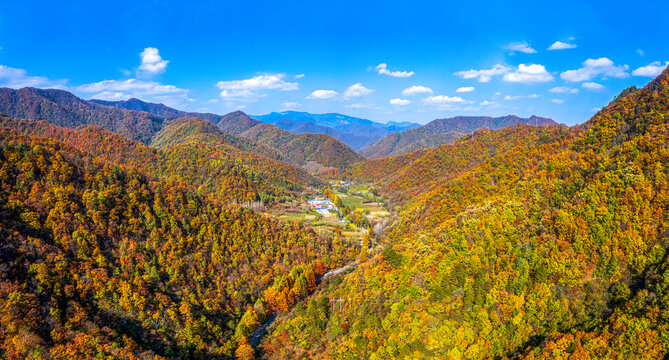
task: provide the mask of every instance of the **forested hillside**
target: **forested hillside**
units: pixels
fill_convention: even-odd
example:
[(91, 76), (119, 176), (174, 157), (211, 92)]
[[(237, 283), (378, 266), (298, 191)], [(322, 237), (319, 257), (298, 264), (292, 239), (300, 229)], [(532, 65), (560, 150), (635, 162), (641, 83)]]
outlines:
[[(106, 163), (130, 167), (164, 180), (179, 180), (187, 183), (205, 194), (212, 196), (223, 202), (234, 201), (238, 202), (261, 201), (267, 203), (282, 199), (294, 197), (307, 187), (318, 185), (320, 182), (303, 171), (288, 164), (252, 153), (242, 151), (229, 145), (223, 132), (197, 120), (189, 127), (190, 122), (177, 122), (166, 127), (157, 139), (160, 146), (158, 150), (94, 126), (71, 129), (57, 127), (42, 121), (16, 120), (0, 116), (0, 125), (9, 127), (29, 135), (37, 135), (59, 140), (86, 153), (90, 156)], [(169, 131), (174, 128), (182, 129), (187, 126), (187, 131)], [(236, 138), (242, 141), (246, 139)]]
[[(669, 350), (667, 259), (667, 212), (669, 208), (669, 149), (667, 145), (669, 105), (669, 70), (640, 90), (627, 91), (583, 125), (568, 131), (558, 128), (538, 128), (522, 125), (500, 131), (485, 132), (470, 142), (471, 149), (464, 151), (465, 140), (417, 155), (386, 160), (397, 164), (401, 172), (379, 191), (389, 197), (408, 191), (412, 196), (400, 197), (400, 220), (384, 238), (388, 245), (346, 276), (330, 283), (278, 322), (265, 346), (265, 358), (286, 358), (325, 353), (334, 358), (468, 358), (561, 358), (662, 359)], [(410, 176), (413, 165), (427, 178), (423, 187)], [(435, 170), (436, 182), (428, 170), (438, 162), (445, 168)], [(354, 179), (369, 174), (361, 167)], [(378, 163), (371, 163), (369, 169), (379, 169)]]
[(388, 134), (413, 128), (420, 126), (419, 124), (404, 122), (400, 123), (396, 122), (380, 123), (365, 119), (358, 118), (336, 113), (314, 114), (304, 112), (290, 111), (285, 111), (281, 112), (274, 112), (264, 115), (252, 117), (265, 123), (272, 124), (282, 129), (295, 133), (302, 133), (306, 132), (327, 134), (332, 136), (341, 141), (348, 146), (357, 151), (373, 144)]
[[(0, 92), (0, 113), (13, 118), (46, 121), (60, 127), (73, 128), (84, 125), (98, 125), (104, 129), (143, 143), (161, 146), (168, 142), (182, 141), (185, 136), (195, 132), (200, 133), (199, 137), (209, 137), (209, 140), (199, 139), (210, 144), (212, 136), (232, 147), (287, 162), (315, 173), (331, 167), (340, 168), (364, 159), (340, 141), (323, 134), (294, 134), (250, 118), (240, 110), (224, 115), (219, 115), (204, 113), (190, 113), (170, 108), (162, 104), (147, 103), (136, 99), (116, 102), (96, 100), (83, 100), (64, 90), (27, 88), (17, 90), (2, 88)], [(220, 131), (207, 124), (213, 123)], [(197, 118), (201, 122), (192, 122)], [(179, 138), (170, 140), (172, 136)]]
[(669, 25), (669, 0), (629, 1), (374, 1), (63, 1), (35, 0), (0, 2), (0, 360), (669, 360)]
[(423, 126), (388, 135), (371, 146), (359, 151), (359, 153), (368, 158), (375, 159), (383, 157), (405, 154), (423, 148), (435, 148), (441, 145), (450, 143), (468, 133), (481, 129), (500, 129), (519, 124), (526, 124), (540, 126), (558, 125), (554, 120), (535, 116), (528, 118), (522, 118), (512, 115), (502, 117), (474, 116), (461, 116), (445, 119), (436, 119)]
[(65, 127), (76, 127), (82, 125), (97, 125), (107, 130), (115, 132), (137, 141), (148, 143), (150, 139), (163, 125), (164, 119), (148, 113), (124, 110), (83, 100), (64, 90), (50, 89), (39, 89), (28, 87), (16, 90), (7, 88), (0, 88), (0, 113), (15, 118), (47, 121), (55, 125)]
[(241, 136), (276, 149), (283, 155), (288, 162), (305, 167), (311, 172), (320, 172), (329, 168), (342, 168), (351, 164), (364, 160), (364, 158), (356, 153), (338, 140), (328, 135), (310, 133), (294, 134), (271, 125), (267, 124), (259, 124), (241, 134)]
[[(172, 180), (159, 181), (144, 174), (132, 165), (116, 164), (104, 159), (124, 155), (100, 153), (99, 158), (53, 139), (64, 135), (77, 144), (76, 138), (89, 139), (96, 134), (110, 135), (94, 128), (79, 130), (50, 129), (42, 123), (21, 125), (54, 135), (50, 138), (22, 135), (7, 127), (0, 127), (0, 235), (3, 239), (0, 255), (0, 334), (3, 356), (10, 359), (41, 358), (69, 359), (76, 358), (231, 358), (236, 354), (252, 354), (247, 337), (257, 324), (280, 305), (265, 300), (264, 289), (276, 289), (275, 279), (292, 278), (288, 304), (306, 294), (326, 268), (342, 265), (348, 255), (339, 242), (318, 236), (309, 228), (299, 223), (286, 223), (237, 206), (225, 206), (214, 199), (209, 200), (184, 182)], [(107, 144), (93, 142), (83, 146), (96, 151), (108, 147), (140, 152), (143, 160), (163, 155), (136, 143), (106, 135)]]
[(220, 115), (209, 113), (188, 112), (179, 110), (160, 104), (145, 102), (134, 98), (122, 101), (109, 101), (93, 99), (89, 101), (96, 103), (128, 110), (148, 112), (165, 119), (182, 118), (195, 118), (213, 123), (225, 131), (238, 134), (260, 123), (259, 121), (250, 118), (240, 111), (238, 111), (225, 115)]
[(176, 118), (170, 120), (168, 124), (152, 138), (151, 146), (160, 148), (194, 140), (213, 145), (222, 144), (226, 144), (241, 150), (254, 153), (278, 160), (282, 160), (282, 155), (275, 149), (239, 136), (234, 135), (219, 128), (211, 123), (193, 118)]

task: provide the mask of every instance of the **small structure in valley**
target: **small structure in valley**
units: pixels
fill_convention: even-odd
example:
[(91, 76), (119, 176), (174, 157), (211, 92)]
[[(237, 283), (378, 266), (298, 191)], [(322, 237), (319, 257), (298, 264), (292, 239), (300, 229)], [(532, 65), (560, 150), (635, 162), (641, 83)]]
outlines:
[(315, 208), (315, 211), (323, 215), (327, 215), (331, 212), (335, 212), (339, 214), (340, 210), (335, 206), (333, 202), (328, 199), (315, 198), (308, 200), (308, 203)]

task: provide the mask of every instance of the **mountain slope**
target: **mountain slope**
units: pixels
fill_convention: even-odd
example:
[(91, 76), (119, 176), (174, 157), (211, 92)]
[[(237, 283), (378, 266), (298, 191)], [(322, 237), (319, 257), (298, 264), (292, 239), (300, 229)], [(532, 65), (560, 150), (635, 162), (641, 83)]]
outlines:
[(193, 140), (193, 137), (200, 137), (199, 141), (217, 145), (220, 144), (226, 144), (241, 150), (254, 153), (278, 160), (282, 160), (282, 155), (275, 149), (239, 136), (234, 135), (223, 130), (211, 123), (194, 118), (174, 118), (155, 135), (151, 141), (151, 146), (160, 148), (181, 143), (188, 140)]
[(118, 133), (135, 140), (148, 143), (150, 139), (163, 125), (163, 118), (143, 112), (137, 112), (120, 109), (83, 100), (66, 91), (53, 89), (24, 88), (17, 90), (6, 88), (0, 88), (0, 112), (10, 117), (34, 120), (43, 120), (48, 121), (58, 126), (69, 127), (75, 127), (81, 125), (98, 125), (105, 129)]
[(259, 122), (250, 118), (241, 112), (235, 112), (225, 115), (219, 115), (208, 113), (187, 112), (168, 107), (163, 104), (150, 103), (142, 101), (138, 99), (132, 98), (132, 99), (121, 101), (109, 101), (93, 99), (89, 101), (96, 103), (128, 110), (147, 112), (166, 119), (177, 118), (196, 118), (216, 124), (223, 130), (234, 134), (238, 134), (258, 124)]
[[(206, 133), (213, 135), (216, 139), (234, 147), (291, 163), (300, 166), (305, 166), (314, 173), (330, 167), (340, 168), (363, 159), (345, 145), (330, 136), (319, 134), (293, 134), (250, 118), (240, 110), (221, 116), (210, 114), (187, 113), (158, 104), (147, 103), (136, 99), (121, 102), (93, 101), (83, 100), (64, 90), (43, 90), (31, 88), (15, 90), (5, 88), (0, 90), (0, 112), (7, 114), (11, 117), (48, 121), (58, 126), (73, 128), (82, 125), (98, 125), (105, 129), (148, 144), (154, 136), (175, 119), (181, 127), (170, 127), (161, 133), (161, 139), (155, 143), (160, 144), (178, 141), (176, 137), (187, 137), (192, 132), (199, 133), (201, 137)], [(204, 123), (189, 122), (187, 127), (181, 118), (161, 118), (145, 111), (155, 112), (161, 116), (185, 115), (189, 118), (200, 116), (224, 131), (219, 131)], [(233, 134), (246, 134), (244, 139)], [(264, 144), (256, 144), (261, 139)]]
[(345, 259), (334, 256), (331, 240), (319, 236), (303, 224), (283, 222), (238, 206), (227, 206), (201, 195), (186, 183), (174, 180), (157, 181), (141, 172), (90, 158), (87, 154), (51, 138), (24, 136), (7, 127), (0, 127), (0, 250), (0, 316), (3, 325), (0, 331), (0, 353), (9, 359), (41, 358), (58, 359), (110, 358), (163, 359), (171, 358), (230, 359), (251, 352), (248, 337), (256, 326), (274, 311), (263, 299), (264, 292), (278, 280), (292, 279), (291, 299), (298, 299), (311, 289), (326, 267), (340, 266)]
[(310, 122), (317, 125), (335, 128), (339, 126), (353, 124), (359, 124), (370, 125), (375, 124), (382, 127), (382, 124), (371, 121), (372, 120), (358, 118), (336, 113), (314, 114), (305, 112), (289, 111), (285, 111), (283, 112), (274, 112), (264, 115), (252, 115), (253, 118), (266, 123), (273, 123), (284, 119), (288, 119), (295, 122)]
[[(358, 118), (336, 113), (314, 114), (304, 112), (288, 111), (283, 112), (274, 112), (265, 115), (253, 116), (252, 117), (263, 122), (273, 124), (285, 130), (297, 133), (308, 132), (322, 133), (330, 135), (338, 139), (355, 150), (358, 150), (374, 143), (385, 136), (394, 132), (401, 131), (420, 126), (419, 124), (410, 123), (406, 122), (400, 123), (393, 122), (384, 124), (365, 119)], [(301, 126), (297, 124), (305, 124)]]
[[(456, 149), (465, 142), (422, 152), (425, 162), (400, 156), (399, 170), (408, 173), (416, 166), (415, 175), (425, 174), (429, 186), (417, 190), (417, 181), (409, 176), (397, 181), (391, 192), (411, 191), (413, 195), (401, 202), (399, 220), (381, 240), (388, 246), (377, 250), (352, 272), (328, 284), (289, 315), (280, 319), (265, 345), (265, 358), (293, 358), (317, 353), (334, 358), (558, 358), (662, 359), (669, 353), (669, 300), (668, 263), (669, 185), (669, 69), (641, 90), (624, 93), (582, 126), (571, 128), (522, 126), (483, 132), (470, 141), (472, 150)], [(434, 179), (430, 179), (430, 164), (447, 161)], [(454, 149), (428, 162), (431, 153), (445, 149)], [(333, 308), (332, 299), (347, 300)], [(363, 248), (360, 260), (368, 256)]]
[(202, 193), (223, 202), (238, 202), (261, 201), (268, 203), (287, 198), (291, 198), (302, 192), (306, 187), (317, 186), (320, 182), (302, 170), (285, 163), (241, 150), (229, 144), (223, 132), (211, 124), (198, 120), (174, 121), (160, 132), (158, 139), (160, 149), (151, 148), (117, 134), (109, 132), (97, 126), (88, 126), (75, 129), (60, 128), (43, 121), (16, 120), (0, 116), (0, 125), (10, 128), (27, 135), (44, 137), (60, 141), (96, 160), (107, 164), (135, 170), (152, 175), (161, 180), (179, 180), (188, 183)]
[(284, 130), (297, 134), (309, 132), (310, 133), (319, 133), (329, 135), (338, 139), (341, 141), (344, 134), (332, 128), (320, 125), (315, 124), (310, 122), (297, 122), (287, 119), (282, 119), (271, 124)]
[(434, 120), (424, 126), (388, 135), (371, 146), (359, 151), (365, 157), (374, 159), (387, 156), (399, 155), (411, 152), (421, 148), (432, 148), (451, 142), (465, 134), (481, 128), (498, 129), (518, 124), (526, 124), (544, 126), (557, 124), (553, 120), (534, 116), (527, 118), (520, 118), (513, 115), (495, 118), (484, 116), (462, 116), (451, 118)]
[(513, 150), (519, 147), (528, 147), (536, 144), (533, 136), (537, 134), (545, 140), (563, 136), (569, 131), (565, 128), (558, 126), (547, 126), (535, 131), (529, 126), (515, 125), (495, 131), (484, 129), (480, 129), (469, 135), (433, 149), (423, 149), (407, 154), (376, 159), (358, 163), (351, 166), (343, 175), (357, 182), (363, 182), (375, 185), (381, 193), (385, 194), (394, 205), (403, 205), (416, 196), (455, 178), (490, 159)]
[(260, 122), (251, 118), (241, 111), (236, 111), (222, 116), (220, 120), (215, 124), (220, 128), (226, 131), (236, 134), (241, 134), (255, 126), (260, 124)]
[(244, 137), (271, 147), (278, 150), (288, 162), (305, 167), (312, 172), (318, 172), (332, 168), (342, 168), (356, 162), (364, 160), (365, 159), (336, 139), (328, 135), (308, 133), (294, 134), (271, 125), (267, 124), (259, 124), (241, 134)]

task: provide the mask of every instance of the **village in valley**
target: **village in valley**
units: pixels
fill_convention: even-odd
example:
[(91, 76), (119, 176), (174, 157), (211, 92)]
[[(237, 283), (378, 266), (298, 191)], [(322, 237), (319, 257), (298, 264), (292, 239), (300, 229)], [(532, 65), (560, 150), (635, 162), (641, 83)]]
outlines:
[(273, 215), (289, 220), (295, 220), (307, 222), (321, 235), (326, 235), (338, 233), (346, 240), (357, 245), (362, 244), (363, 236), (369, 232), (377, 235), (383, 232), (386, 225), (390, 223), (391, 215), (382, 198), (376, 195), (365, 185), (352, 183), (342, 180), (331, 182), (328, 187), (307, 192), (299, 199), (283, 203), (270, 210)]
[[(314, 197), (313, 199), (307, 200), (309, 204), (314, 207), (316, 212), (322, 215), (327, 215), (331, 213), (335, 212), (339, 215), (341, 215), (341, 211), (331, 200), (323, 198)], [(342, 222), (346, 220), (341, 219)]]

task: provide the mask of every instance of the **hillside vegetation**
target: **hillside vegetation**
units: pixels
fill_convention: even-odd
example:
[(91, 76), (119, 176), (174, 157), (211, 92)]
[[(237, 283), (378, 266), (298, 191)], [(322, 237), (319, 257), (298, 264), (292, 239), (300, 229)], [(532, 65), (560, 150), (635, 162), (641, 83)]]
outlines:
[[(170, 175), (168, 169), (157, 179), (140, 171), (171, 161), (173, 153), (157, 151), (97, 128), (74, 130), (55, 128), (45, 123), (25, 123), (13, 124), (25, 132), (40, 132), (51, 137), (21, 135), (9, 127), (0, 127), (0, 235), (3, 239), (0, 255), (0, 317), (2, 321), (0, 355), (10, 359), (37, 358), (67, 359), (78, 358), (231, 358), (238, 354), (252, 354), (247, 337), (256, 325), (280, 306), (266, 301), (264, 291), (277, 288), (274, 280), (290, 278), (297, 284), (289, 295), (288, 303), (306, 294), (326, 268), (340, 266), (348, 259), (340, 243), (319, 236), (304, 224), (284, 222), (237, 206), (223, 205), (215, 197), (208, 199), (176, 174), (188, 173), (181, 169)], [(132, 164), (116, 164), (112, 159), (128, 159)], [(132, 161), (152, 161), (145, 169)], [(74, 146), (57, 141), (57, 137), (67, 137)], [(183, 153), (198, 156), (192, 149), (182, 149)], [(207, 178), (202, 174), (193, 174), (202, 181)], [(235, 178), (225, 173), (226, 181)], [(4, 119), (3, 126), (12, 121)]]
[(332, 168), (342, 168), (359, 161), (363, 161), (365, 159), (356, 153), (338, 140), (328, 135), (310, 133), (294, 134), (271, 125), (267, 124), (259, 124), (241, 134), (243, 137), (271, 147), (277, 149), (284, 157), (290, 163), (302, 166), (316, 165), (311, 170), (314, 172), (318, 172)]
[[(12, 118), (47, 121), (59, 127), (73, 128), (84, 125), (98, 125), (104, 129), (143, 143), (161, 146), (167, 142), (180, 142), (192, 132), (197, 132), (203, 141), (210, 143), (211, 136), (235, 148), (291, 163), (315, 173), (331, 168), (340, 168), (364, 159), (338, 140), (323, 134), (294, 134), (250, 118), (240, 110), (224, 115), (219, 115), (204, 113), (191, 113), (174, 109), (161, 104), (148, 103), (135, 99), (120, 101), (83, 100), (64, 90), (25, 88), (18, 90), (3, 88), (0, 91), (0, 112)], [(215, 125), (220, 131), (207, 123)]]
[(519, 124), (526, 124), (538, 126), (558, 125), (551, 119), (534, 116), (527, 118), (520, 118), (513, 115), (495, 118), (484, 116), (462, 116), (451, 118), (434, 120), (424, 126), (388, 135), (371, 146), (359, 151), (361, 155), (371, 159), (404, 154), (423, 148), (433, 148), (450, 143), (468, 133), (481, 129), (500, 129)]
[(236, 111), (225, 115), (220, 115), (209, 113), (188, 112), (179, 110), (160, 104), (144, 102), (138, 99), (132, 98), (132, 99), (121, 101), (107, 101), (94, 99), (89, 101), (96, 103), (128, 110), (147, 112), (165, 119), (184, 118), (194, 118), (213, 123), (223, 130), (234, 134), (238, 134), (260, 123), (259, 121), (250, 118), (240, 111)]
[(130, 111), (107, 106), (83, 100), (64, 90), (49, 89), (24, 88), (17, 90), (6, 88), (0, 88), (0, 113), (13, 118), (47, 121), (57, 126), (73, 128), (82, 125), (97, 125), (105, 129), (144, 143), (148, 143), (150, 139), (163, 125), (164, 119), (148, 113)]
[(29, 135), (36, 135), (61, 141), (84, 152), (95, 159), (109, 164), (120, 165), (138, 170), (164, 180), (178, 180), (186, 183), (207, 195), (225, 202), (234, 201), (239, 202), (262, 201), (269, 203), (277, 200), (295, 197), (307, 187), (318, 185), (320, 182), (303, 171), (288, 164), (252, 153), (243, 151), (229, 145), (223, 132), (214, 127), (196, 120), (194, 124), (187, 122), (177, 122), (167, 126), (157, 139), (162, 148), (158, 150), (95, 126), (82, 127), (75, 129), (60, 128), (42, 121), (16, 120), (0, 116), (0, 125), (9, 127)]
[[(0, 359), (126, 359), (254, 359), (322, 358), (327, 359), (667, 359), (669, 343), (669, 69), (642, 89), (629, 88), (584, 124), (568, 128), (543, 118), (459, 118), (440, 120), (425, 127), (467, 134), (444, 145), (366, 161), (337, 139), (323, 134), (293, 134), (268, 124), (248, 122), (242, 112), (227, 114), (229, 131), (207, 119), (188, 117), (154, 118), (146, 109), (167, 116), (175, 114), (170, 108), (128, 101), (141, 112), (82, 100), (62, 91), (0, 89), (3, 108), (47, 121), (0, 116), (0, 290)], [(315, 213), (306, 200), (316, 195), (331, 199), (334, 214)], [(255, 349), (260, 336), (254, 331), (270, 330)], [(485, 123), (488, 129), (470, 129)], [(260, 203), (276, 207), (267, 211)]]
[[(564, 359), (662, 359), (669, 350), (669, 286), (667, 268), (669, 189), (669, 146), (669, 69), (664, 73), (641, 90), (627, 91), (582, 126), (566, 131), (557, 127), (538, 128), (525, 125), (483, 133), (467, 147), (465, 141), (423, 153), (372, 163), (367, 169), (379, 169), (379, 162), (394, 162), (399, 173), (385, 176), (391, 181), (378, 191), (389, 197), (396, 197), (401, 210), (400, 219), (384, 237), (388, 245), (346, 276), (325, 286), (277, 324), (264, 346), (266, 358), (290, 358), (320, 354), (335, 358), (416, 358), (485, 359), (489, 358)], [(355, 178), (368, 176), (363, 164)], [(332, 299), (345, 299), (333, 308)]]

